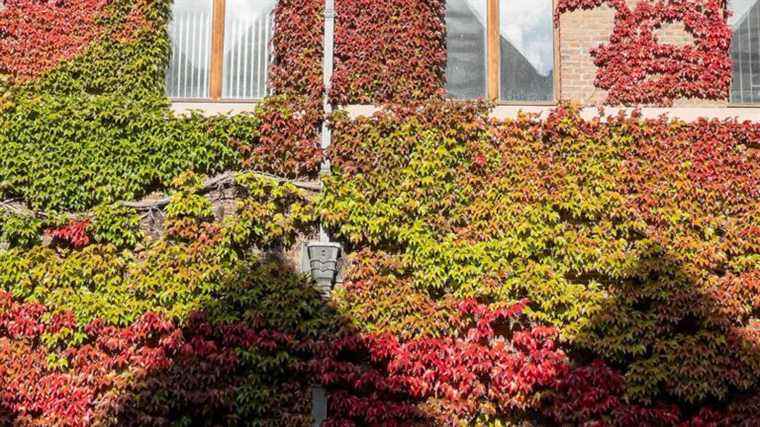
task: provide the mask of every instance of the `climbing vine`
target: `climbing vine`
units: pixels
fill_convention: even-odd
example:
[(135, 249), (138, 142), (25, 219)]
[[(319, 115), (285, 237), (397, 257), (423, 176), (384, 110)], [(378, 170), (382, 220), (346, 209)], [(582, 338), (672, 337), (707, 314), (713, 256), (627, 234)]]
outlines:
[[(555, 13), (555, 26), (563, 13), (581, 9), (591, 9), (605, 5), (614, 10), (614, 27), (609, 41), (591, 50), (597, 70), (595, 85), (607, 91), (609, 104), (640, 104), (669, 105), (676, 99), (727, 99), (732, 75), (729, 51), (732, 33), (727, 21), (726, 2), (721, 0), (638, 1), (633, 3), (622, 0), (563, 0), (558, 3)], [(446, 56), (445, 35), (445, 2), (438, 0), (404, 0), (396, 2), (369, 2), (361, 0), (337, 0), (336, 4), (335, 71), (330, 95), (334, 104), (378, 104), (395, 101), (405, 102), (439, 97), (444, 94)], [(322, 2), (315, 0), (280, 1), (277, 10), (278, 29), (274, 39), (275, 50), (279, 52), (273, 69), (272, 82), (275, 92), (321, 97), (323, 90), (321, 77), (323, 13)], [(657, 31), (666, 25), (681, 23), (694, 42), (683, 46), (664, 43), (659, 40)]]
[[(729, 54), (732, 32), (727, 22), (726, 2), (722, 0), (637, 1), (634, 6), (624, 0), (560, 0), (556, 8), (555, 24), (559, 23), (561, 13), (581, 9), (592, 9), (605, 4), (615, 11), (613, 31), (608, 41), (590, 51), (598, 68), (595, 85), (608, 91), (607, 102), (611, 104), (640, 104), (669, 105), (674, 99), (687, 98), (720, 100), (727, 99), (732, 77), (732, 62)], [(668, 24), (682, 23), (686, 32), (693, 38), (693, 44), (679, 46), (659, 42), (657, 30)]]
[[(444, 93), (444, 73), (446, 61), (444, 12), (445, 0), (396, 0), (385, 2), (376, 2), (364, 0), (336, 0), (335, 67), (330, 96), (333, 103), (338, 105), (357, 104), (378, 104), (388, 102), (402, 102), (439, 97)], [(324, 90), (322, 79), (322, 51), (324, 19), (323, 1), (318, 0), (286, 0), (278, 2), (273, 46), (277, 53), (271, 76), (271, 85), (276, 93), (293, 93), (320, 100)]]
[[(254, 113), (232, 116), (174, 115), (164, 94), (164, 72), (171, 49), (166, 31), (171, 1), (9, 1), (0, 13), (0, 71), (3, 75), (0, 123), (0, 423), (47, 425), (310, 425), (310, 386), (323, 385), (329, 393), (328, 425), (545, 424), (663, 425), (756, 424), (760, 390), (760, 169), (758, 124), (721, 121), (644, 120), (635, 114), (584, 120), (573, 106), (561, 106), (542, 120), (530, 115), (503, 121), (489, 119), (487, 104), (441, 102), (445, 56), (444, 5), (440, 0), (338, 1), (336, 77), (330, 94), (334, 103), (403, 101), (374, 116), (352, 119), (340, 111), (327, 119), (335, 134), (330, 153), (333, 175), (314, 183), (323, 155), (317, 143), (321, 114), (321, 2), (309, 0), (281, 0), (277, 5), (271, 85), (277, 96), (262, 102)], [(717, 97), (724, 93), (726, 35), (722, 1), (649, 3), (632, 8), (615, 0), (616, 33), (595, 55), (612, 101), (657, 103), (680, 97)], [(321, 221), (350, 254), (345, 280), (326, 303), (287, 259), (299, 243), (314, 235)], [(664, 23), (683, 21), (696, 40), (695, 47), (658, 46), (653, 31)], [(561, 2), (558, 13), (603, 2)]]
[[(23, 67), (7, 61), (13, 93), (0, 119), (0, 199), (21, 198), (34, 209), (84, 211), (101, 203), (137, 199), (155, 189), (168, 186), (172, 179), (188, 169), (207, 174), (248, 168), (290, 176), (313, 176), (317, 171), (321, 156), (316, 137), (318, 118), (311, 113), (302, 117), (303, 104), (287, 99), (274, 98), (260, 105), (257, 112), (233, 117), (192, 115), (188, 117), (177, 117), (171, 113), (164, 92), (164, 75), (169, 53), (166, 25), (170, 12), (170, 1), (136, 2), (122, 0), (96, 3), (99, 12), (81, 16), (93, 15), (87, 31), (89, 39), (76, 41), (76, 55), (58, 57), (31, 51)], [(67, 25), (58, 25), (72, 9), (80, 14), (79, 3), (42, 3), (36, 2), (10, 2), (0, 16), (0, 46), (5, 46), (9, 57), (28, 42), (63, 52), (57, 32)], [(38, 78), (30, 81), (26, 68), (38, 70)], [(120, 37), (127, 29), (132, 37)]]
[(619, 116), (586, 122), (572, 108), (560, 108), (542, 122), (528, 116), (502, 122), (490, 121), (486, 108), (471, 104), (427, 104), (402, 107), (355, 121), (338, 114), (334, 119), (336, 141), (330, 152), (336, 173), (326, 181), (323, 216), (338, 237), (361, 250), (356, 274), (340, 295), (348, 317), (372, 331), (390, 331), (401, 337), (453, 335), (451, 302), (471, 298), (492, 304), (527, 299), (526, 315), (536, 322), (555, 326), (568, 353), (583, 360), (591, 354), (623, 372), (622, 399), (643, 404), (673, 400), (683, 408), (731, 401), (745, 393), (756, 395), (760, 379), (756, 336), (760, 271), (758, 261), (760, 174), (757, 170), (757, 124), (700, 120), (693, 123)]
[(17, 83), (27, 81), (52, 69), (62, 61), (72, 59), (91, 43), (103, 29), (98, 23), (99, 19), (106, 19), (108, 15), (105, 11), (106, 2), (98, 0), (77, 1), (52, 5), (41, 2), (24, 0), (11, 0), (6, 2), (7, 9), (3, 13), (3, 35), (0, 39), (0, 72), (12, 75)]

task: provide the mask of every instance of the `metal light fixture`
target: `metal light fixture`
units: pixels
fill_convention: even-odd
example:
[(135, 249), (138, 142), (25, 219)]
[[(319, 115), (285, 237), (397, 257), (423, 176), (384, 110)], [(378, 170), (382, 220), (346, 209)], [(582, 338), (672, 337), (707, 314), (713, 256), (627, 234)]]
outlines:
[(308, 264), (311, 275), (317, 284), (317, 288), (324, 297), (328, 297), (337, 279), (339, 271), (339, 260), (342, 254), (342, 247), (339, 243), (331, 242), (309, 242), (306, 247), (306, 253), (308, 260)]

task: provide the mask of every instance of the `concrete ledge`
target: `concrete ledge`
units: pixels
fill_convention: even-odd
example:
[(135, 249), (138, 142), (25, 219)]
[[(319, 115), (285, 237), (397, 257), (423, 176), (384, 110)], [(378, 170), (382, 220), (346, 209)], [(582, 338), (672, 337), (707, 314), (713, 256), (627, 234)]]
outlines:
[[(649, 107), (639, 109), (644, 118), (657, 118), (664, 114), (670, 118), (676, 118), (688, 122), (694, 121), (700, 118), (727, 120), (728, 119), (736, 119), (740, 121), (760, 121), (760, 106), (756, 107)], [(517, 117), (520, 112), (526, 113), (537, 114), (541, 117), (546, 117), (556, 106), (510, 106), (501, 105), (494, 108), (491, 113), (491, 117), (500, 120)], [(382, 108), (372, 105), (351, 105), (342, 108), (347, 111), (350, 117), (355, 118), (363, 116), (368, 117)], [(595, 107), (582, 108), (581, 116), (588, 120), (599, 116), (599, 110)], [(624, 110), (629, 115), (635, 108), (621, 108), (605, 107), (604, 111), (607, 116), (613, 116)]]
[(257, 106), (257, 102), (206, 102), (184, 101), (175, 101), (171, 103), (171, 110), (178, 115), (184, 115), (188, 114), (192, 111), (198, 111), (205, 115), (230, 114), (236, 114), (248, 112), (253, 112)]
[[(702, 118), (723, 120), (730, 119), (736, 119), (740, 121), (747, 121), (760, 122), (760, 107), (648, 107), (640, 109), (643, 118), (656, 118), (662, 115), (683, 120), (689, 122)], [(223, 114), (235, 114), (254, 111), (257, 104), (253, 102), (173, 102), (171, 108), (175, 113), (180, 115), (187, 114), (191, 111), (196, 110), (206, 115)], [(541, 117), (545, 117), (556, 107), (552, 106), (537, 106), (501, 105), (494, 108), (491, 114), (493, 118), (501, 120), (509, 118), (516, 118), (520, 112), (537, 114)], [(351, 118), (369, 117), (383, 107), (372, 105), (347, 105), (339, 108), (348, 112)], [(607, 107), (603, 110), (607, 116), (616, 115), (619, 111), (624, 111), (629, 114), (635, 109), (632, 108)], [(598, 116), (598, 109), (594, 107), (586, 107), (581, 112), (581, 116), (586, 119), (591, 119)]]
[[(692, 122), (701, 118), (711, 119), (728, 120), (736, 119), (740, 121), (760, 121), (760, 108), (756, 107), (738, 107), (719, 106), (715, 107), (649, 107), (640, 109), (641, 113), (644, 118), (657, 118), (663, 115), (669, 118), (682, 120), (688, 122)], [(630, 115), (634, 108), (613, 108), (609, 107), (604, 109), (606, 115), (611, 116), (623, 111)], [(589, 119), (598, 116), (598, 110), (595, 108), (584, 108), (581, 114), (584, 118)]]

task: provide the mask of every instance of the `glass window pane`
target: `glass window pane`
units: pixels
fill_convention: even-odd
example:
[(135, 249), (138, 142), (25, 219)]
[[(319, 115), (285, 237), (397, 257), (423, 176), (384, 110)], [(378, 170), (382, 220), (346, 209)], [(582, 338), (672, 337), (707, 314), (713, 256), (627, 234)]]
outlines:
[(554, 41), (552, 0), (502, 0), (500, 4), (500, 47), (501, 51), (500, 78), (500, 87), (501, 99), (507, 101), (552, 101), (554, 97)]
[(760, 2), (756, 0), (729, 0), (728, 6), (733, 14), (728, 20), (733, 32), (731, 48), (731, 55), (733, 63), (732, 82), (730, 101), (734, 103), (760, 103)]
[(247, 0), (227, 0), (225, 18), (224, 67), (222, 97), (229, 99), (252, 99), (263, 98), (267, 92), (267, 74), (270, 57), (270, 43), (272, 31), (272, 14), (276, 1), (272, 0), (255, 1)]
[(446, 71), (447, 89), (449, 96), (459, 99), (471, 99), (486, 96), (486, 0), (447, 0), (446, 5), (447, 46), (448, 56)]
[(168, 96), (174, 98), (209, 98), (209, 79), (211, 39), (212, 0), (175, 0), (172, 9), (172, 18), (169, 28), (169, 33), (172, 44), (172, 55), (167, 72), (166, 84)]

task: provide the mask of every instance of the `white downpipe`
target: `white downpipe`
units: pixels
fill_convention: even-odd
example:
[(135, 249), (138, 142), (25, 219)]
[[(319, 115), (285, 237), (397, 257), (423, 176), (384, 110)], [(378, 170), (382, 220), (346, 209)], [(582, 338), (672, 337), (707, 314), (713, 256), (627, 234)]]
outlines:
[[(333, 74), (334, 64), (334, 41), (335, 19), (336, 15), (335, 8), (335, 0), (325, 0), (324, 20), (323, 79), (324, 88), (323, 105), (323, 111), (325, 117), (329, 116), (333, 110), (329, 98), (329, 93)], [(326, 121), (323, 120), (321, 134), (321, 148), (325, 151), (329, 148), (332, 138), (331, 130)], [(326, 175), (330, 174), (330, 161), (326, 156), (321, 166), (320, 175)], [(329, 236), (320, 222), (320, 242), (330, 242)]]
[[(323, 104), (323, 111), (325, 118), (332, 113), (332, 107), (329, 98), (329, 91), (333, 73), (334, 53), (335, 5), (335, 0), (325, 0), (324, 21), (323, 78), (324, 89)], [(312, 389), (312, 409), (313, 427), (320, 427), (327, 417), (327, 390), (316, 384)], [(321, 132), (321, 147), (325, 152), (331, 144), (332, 134), (327, 122), (323, 120)], [(319, 230), (319, 240), (322, 245), (330, 242), (330, 238), (320, 221)], [(320, 176), (330, 175), (330, 163), (326, 155), (320, 169)], [(328, 283), (327, 287), (328, 291), (333, 283)]]

